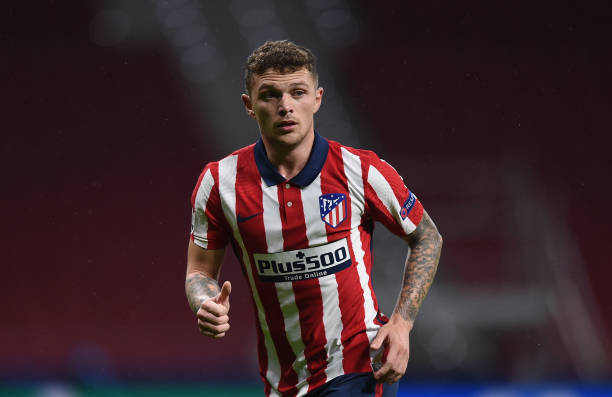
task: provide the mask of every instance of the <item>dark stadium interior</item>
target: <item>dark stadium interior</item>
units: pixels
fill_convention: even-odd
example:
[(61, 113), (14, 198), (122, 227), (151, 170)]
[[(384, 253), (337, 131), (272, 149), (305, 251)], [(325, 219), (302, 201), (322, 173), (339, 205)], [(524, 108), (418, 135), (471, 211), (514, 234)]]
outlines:
[[(425, 331), (414, 330), (412, 358), (405, 379), (446, 379), (482, 381), (561, 380), (609, 380), (612, 354), (612, 307), (610, 233), (612, 94), (609, 7), (605, 2), (567, 5), (505, 3), (503, 7), (486, 2), (372, 5), (362, 0), (348, 5), (360, 32), (358, 41), (337, 50), (332, 59), (335, 82), (352, 116), (358, 114), (380, 153), (398, 169), (423, 202), (446, 240), (436, 285), (439, 291), (480, 291), (471, 297), (483, 308), (472, 323), (456, 324), (469, 348), (455, 365), (437, 365)], [(214, 343), (200, 336), (184, 295), (185, 260), (190, 218), (189, 197), (204, 163), (222, 156), (216, 145), (227, 139), (225, 131), (206, 119), (220, 116), (193, 104), (196, 89), (182, 78), (159, 31), (140, 46), (138, 40), (123, 45), (103, 46), (91, 41), (91, 20), (103, 6), (117, 2), (45, 2), (2, 6), (2, 132), (4, 277), (0, 283), (0, 381), (115, 382), (133, 380), (199, 381), (211, 379), (258, 381), (252, 306), (239, 266), (229, 249), (221, 278), (232, 280), (232, 328), (225, 339)], [(512, 321), (486, 319), (486, 314), (506, 310), (496, 302), (497, 293), (524, 287), (551, 292), (520, 301), (509, 310), (541, 306), (548, 316)], [(590, 326), (588, 334), (566, 324), (586, 318)], [(248, 143), (258, 134), (254, 123), (244, 135)], [(598, 344), (585, 346), (585, 335), (597, 335)], [(239, 82), (242, 65), (231, 65)], [(247, 118), (243, 113), (228, 114), (221, 118)], [(579, 296), (583, 306), (568, 307)]]

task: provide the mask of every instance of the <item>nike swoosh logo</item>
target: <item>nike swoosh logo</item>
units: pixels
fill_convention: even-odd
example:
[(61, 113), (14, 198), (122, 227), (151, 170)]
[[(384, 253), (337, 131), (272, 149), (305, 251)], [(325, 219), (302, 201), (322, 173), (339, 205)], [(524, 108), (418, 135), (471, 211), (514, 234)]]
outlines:
[(237, 222), (240, 223), (247, 221), (263, 213), (261, 212), (259, 212), (252, 215), (244, 217), (240, 217), (242, 216), (239, 214), (237, 216)]

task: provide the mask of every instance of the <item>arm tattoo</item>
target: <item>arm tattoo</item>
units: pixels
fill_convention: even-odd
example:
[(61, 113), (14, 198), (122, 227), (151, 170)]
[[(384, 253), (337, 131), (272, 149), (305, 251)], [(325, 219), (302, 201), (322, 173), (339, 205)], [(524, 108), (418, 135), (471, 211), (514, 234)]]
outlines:
[(200, 273), (193, 273), (186, 276), (185, 288), (188, 301), (191, 308), (194, 313), (197, 313), (202, 303), (206, 300), (217, 295), (221, 291), (217, 281)]
[(434, 276), (436, 272), (442, 245), (442, 239), (431, 219), (425, 212), (423, 218), (416, 230), (409, 236), (410, 253), (407, 259), (402, 290), (395, 310), (406, 320), (414, 322), (417, 313), (433, 281)]

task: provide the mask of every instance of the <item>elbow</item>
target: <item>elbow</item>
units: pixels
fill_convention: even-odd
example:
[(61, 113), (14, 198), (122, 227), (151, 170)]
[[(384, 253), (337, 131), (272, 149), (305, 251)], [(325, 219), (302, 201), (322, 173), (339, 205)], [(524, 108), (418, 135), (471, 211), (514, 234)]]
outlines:
[(440, 254), (443, 244), (443, 238), (442, 236), (437, 229), (430, 235), (430, 238), (429, 240), (431, 245), (434, 249), (434, 250), (438, 252), (438, 256)]
[(442, 250), (441, 249), (443, 245), (443, 238), (439, 231), (436, 231), (434, 238), (435, 238), (436, 244), (438, 248), (438, 250)]

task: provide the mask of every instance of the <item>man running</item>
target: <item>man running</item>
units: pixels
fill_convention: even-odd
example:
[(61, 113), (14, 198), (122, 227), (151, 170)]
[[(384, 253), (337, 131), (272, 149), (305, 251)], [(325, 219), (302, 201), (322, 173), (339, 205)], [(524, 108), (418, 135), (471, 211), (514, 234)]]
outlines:
[[(207, 164), (200, 176), (191, 198), (193, 210), (191, 237), (189, 241), (186, 292), (201, 333), (212, 338), (221, 338), (228, 332), (231, 285), (228, 280), (219, 288), (218, 280), (225, 248), (230, 242), (242, 265), (256, 310), (259, 363), (266, 396), (394, 396), (397, 392), (397, 382), (405, 372), (409, 355), (409, 335), (419, 308), (432, 283), (440, 255), (442, 239), (430, 217), (394, 168), (370, 151), (355, 149), (324, 138), (314, 129), (314, 115), (322, 104), (323, 88), (319, 87), (315, 59), (311, 51), (288, 41), (274, 41), (263, 44), (248, 57), (246, 68), (246, 92), (242, 97), (247, 114), (257, 122), (261, 136), (256, 143), (235, 151), (221, 160)], [(380, 313), (370, 277), (372, 269), (371, 235), (376, 220), (405, 241), (408, 251), (401, 293), (390, 319)]]

